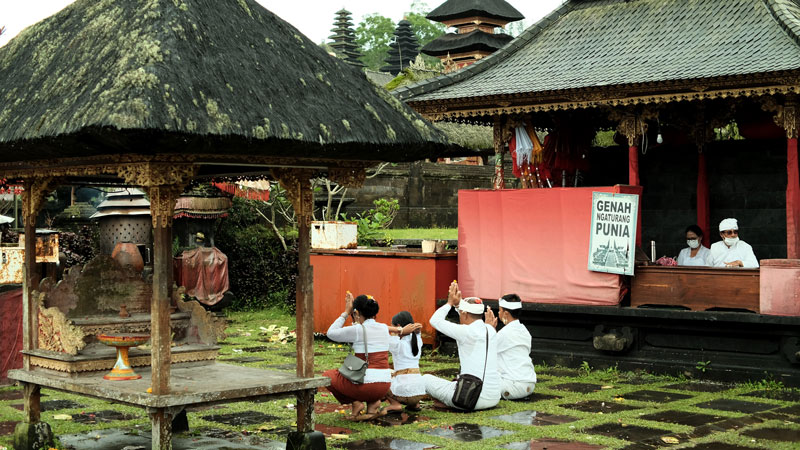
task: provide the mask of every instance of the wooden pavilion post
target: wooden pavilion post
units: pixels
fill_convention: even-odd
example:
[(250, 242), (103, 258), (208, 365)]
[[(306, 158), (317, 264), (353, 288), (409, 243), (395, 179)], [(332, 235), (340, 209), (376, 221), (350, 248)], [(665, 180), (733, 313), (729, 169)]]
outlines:
[[(638, 159), (639, 149), (638, 145), (647, 127), (640, 116), (631, 114), (623, 117), (618, 126), (618, 131), (622, 134), (627, 137), (629, 147), (628, 156), (629, 178), (629, 185), (636, 186), (640, 186), (639, 169), (639, 161)], [(642, 242), (642, 223), (641, 221), (642, 213), (641, 197), (638, 212), (636, 231), (636, 246), (641, 248)]]
[(495, 171), (493, 183), (493, 189), (505, 189), (505, 180), (503, 163), (504, 161), (504, 147), (502, 127), (503, 123), (501, 116), (494, 116), (493, 133), (493, 141), (495, 156)]
[(783, 126), (787, 134), (787, 173), (786, 206), (787, 250), (787, 259), (800, 259), (800, 165), (798, 161), (798, 131), (800, 127), (800, 117), (798, 117), (798, 101), (797, 96), (790, 96), (782, 110)]

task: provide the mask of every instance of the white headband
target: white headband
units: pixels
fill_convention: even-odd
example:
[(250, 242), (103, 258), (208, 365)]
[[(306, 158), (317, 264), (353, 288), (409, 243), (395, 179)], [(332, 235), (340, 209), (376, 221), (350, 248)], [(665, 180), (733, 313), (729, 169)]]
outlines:
[(738, 230), (738, 224), (737, 219), (733, 218), (727, 218), (723, 220), (722, 220), (719, 225), (719, 231), (734, 230)]
[(473, 314), (484, 314), (484, 305), (480, 299), (476, 297), (470, 297), (469, 300), (474, 300), (480, 303), (469, 303), (464, 299), (460, 301), (457, 310), (462, 311)]
[(520, 302), (509, 302), (504, 299), (501, 298), (499, 301), (499, 306), (507, 310), (512, 310), (521, 309), (522, 307), (522, 303)]

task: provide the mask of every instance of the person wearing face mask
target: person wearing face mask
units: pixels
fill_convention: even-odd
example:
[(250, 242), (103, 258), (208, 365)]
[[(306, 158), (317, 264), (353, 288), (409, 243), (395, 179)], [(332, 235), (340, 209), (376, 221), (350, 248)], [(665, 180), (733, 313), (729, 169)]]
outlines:
[(532, 394), (537, 380), (533, 363), (530, 355), (532, 338), (526, 326), (518, 320), (522, 306), (520, 297), (515, 294), (507, 294), (499, 299), (499, 308), (497, 318), (491, 309), (487, 309), (485, 322), (493, 327), (497, 326), (498, 318), (504, 325), (497, 333), (497, 364), (501, 387), (501, 396), (507, 400), (512, 400), (526, 398)]
[(707, 263), (713, 267), (731, 267), (758, 268), (759, 264), (750, 245), (743, 241), (739, 240), (738, 233), (738, 223), (736, 219), (732, 218), (727, 218), (720, 222), (719, 228), (720, 234), (723, 240), (712, 244)]
[(703, 233), (702, 229), (696, 225), (690, 225), (685, 229), (686, 241), (688, 247), (681, 250), (677, 259), (678, 266), (708, 266), (707, 260), (710, 250), (701, 244)]

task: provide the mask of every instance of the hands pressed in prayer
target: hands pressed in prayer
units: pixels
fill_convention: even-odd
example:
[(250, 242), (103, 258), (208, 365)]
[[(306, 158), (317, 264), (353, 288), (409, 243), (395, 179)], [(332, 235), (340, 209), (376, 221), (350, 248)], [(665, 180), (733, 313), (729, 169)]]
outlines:
[(345, 312), (347, 315), (351, 315), (353, 311), (353, 303), (354, 299), (352, 293), (349, 291), (346, 292), (345, 301), (346, 305), (345, 306)]
[(492, 326), (494, 328), (496, 328), (498, 320), (497, 316), (496, 316), (491, 308), (487, 308), (485, 314), (485, 323)]
[(461, 299), (461, 291), (459, 290), (457, 281), (454, 280), (451, 284), (449, 288), (448, 300), (448, 304), (454, 307), (458, 307)]

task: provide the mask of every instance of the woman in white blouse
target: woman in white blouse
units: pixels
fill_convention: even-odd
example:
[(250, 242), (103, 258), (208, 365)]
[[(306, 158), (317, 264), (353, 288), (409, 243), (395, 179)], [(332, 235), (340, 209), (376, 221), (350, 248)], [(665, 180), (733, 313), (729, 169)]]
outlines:
[(703, 233), (702, 229), (696, 225), (689, 225), (685, 231), (688, 248), (682, 249), (678, 257), (677, 264), (680, 266), (708, 266), (707, 259), (710, 253), (709, 249), (701, 244)]
[[(377, 415), (381, 400), (389, 390), (391, 381), (391, 370), (388, 362), (389, 334), (387, 325), (375, 321), (375, 317), (379, 310), (379, 304), (370, 296), (360, 295), (354, 299), (351, 293), (347, 291), (345, 311), (332, 323), (327, 331), (327, 338), (337, 342), (348, 342), (353, 344), (354, 355), (369, 363), (362, 384), (356, 384), (342, 376), (338, 369), (327, 370), (322, 375), (331, 378), (331, 385), (327, 388), (341, 404), (352, 404), (352, 413), (349, 419), (359, 421), (372, 419)], [(348, 316), (352, 317), (353, 325), (345, 327), (344, 324)], [(366, 333), (366, 350), (369, 357), (365, 357), (365, 331)], [(362, 415), (363, 409), (366, 402), (366, 413)]]
[(385, 396), (390, 405), (381, 409), (379, 415), (384, 415), (390, 412), (402, 410), (403, 405), (407, 405), (408, 410), (420, 411), (419, 402), (426, 395), (425, 386), (420, 373), (419, 364), (422, 346), (422, 342), (419, 331), (423, 326), (418, 323), (414, 323), (413, 318), (408, 311), (401, 311), (392, 318), (392, 324), (389, 328), (391, 335), (389, 345), (394, 367), (390, 390)]

